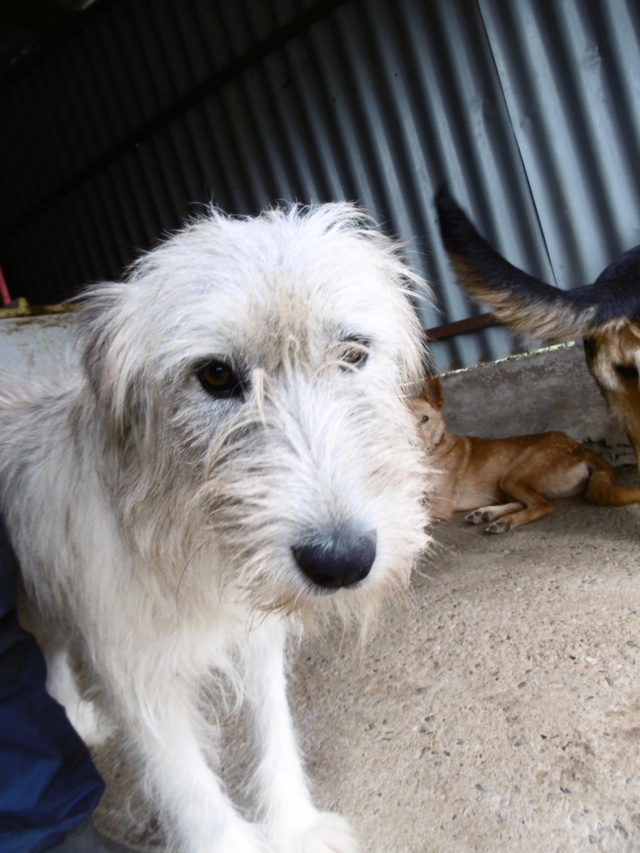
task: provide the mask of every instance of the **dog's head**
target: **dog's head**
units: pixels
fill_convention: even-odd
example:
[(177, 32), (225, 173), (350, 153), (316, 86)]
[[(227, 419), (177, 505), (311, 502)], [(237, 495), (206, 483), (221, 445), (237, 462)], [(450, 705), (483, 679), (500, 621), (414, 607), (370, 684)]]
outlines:
[(254, 607), (296, 609), (322, 592), (380, 588), (392, 580), (405, 579), (426, 538), (420, 501), (424, 473), (411, 416), (403, 402), (423, 372), (422, 334), (412, 302), (422, 283), (404, 264), (397, 247), (349, 204), (333, 204), (310, 210), (275, 210), (257, 218), (229, 218), (213, 210), (140, 260), (125, 283), (99, 286), (86, 298), (84, 364), (96, 419), (100, 422), (116, 506), (130, 538), (148, 560), (173, 560), (183, 587), (202, 591), (208, 584), (229, 584), (246, 592)]
[(584, 339), (584, 346), (587, 364), (610, 407), (624, 425), (635, 455), (639, 469), (640, 466), (640, 327), (632, 322), (621, 320), (606, 324)]
[(429, 376), (425, 382), (420, 395), (409, 399), (407, 403), (417, 423), (421, 442), (426, 452), (431, 453), (438, 445), (445, 431), (445, 426), (442, 414), (442, 410), (444, 403), (444, 394), (439, 377)]

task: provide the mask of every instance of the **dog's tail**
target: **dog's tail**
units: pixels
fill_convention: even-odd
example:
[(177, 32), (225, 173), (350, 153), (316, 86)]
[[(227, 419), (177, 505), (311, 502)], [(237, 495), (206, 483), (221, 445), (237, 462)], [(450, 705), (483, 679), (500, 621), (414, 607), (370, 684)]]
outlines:
[(596, 470), (591, 477), (585, 495), (588, 501), (601, 506), (625, 506), (640, 502), (640, 488), (628, 488), (616, 486), (614, 481), (613, 472), (609, 470)]
[(479, 234), (466, 215), (444, 188), (435, 195), (442, 239), (460, 286), (475, 300), (490, 307), (501, 322), (515, 330), (546, 340), (558, 342), (584, 335), (613, 320), (628, 317), (640, 309), (640, 297), (638, 293), (638, 267), (640, 251), (634, 250), (623, 257), (624, 263), (610, 264), (599, 278), (597, 286), (568, 291), (551, 286), (525, 273), (508, 262)]

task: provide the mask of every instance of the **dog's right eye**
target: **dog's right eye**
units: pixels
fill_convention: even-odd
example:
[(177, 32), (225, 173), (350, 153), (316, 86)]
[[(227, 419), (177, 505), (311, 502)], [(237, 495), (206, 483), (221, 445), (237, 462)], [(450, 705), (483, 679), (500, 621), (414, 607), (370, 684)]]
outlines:
[(242, 384), (230, 366), (224, 362), (218, 361), (211, 361), (200, 367), (197, 373), (198, 378), (204, 389), (214, 397), (219, 399), (234, 398), (244, 398), (244, 393)]
[(421, 423), (427, 423), (429, 420), (430, 419), (428, 415), (423, 415), (421, 419)]

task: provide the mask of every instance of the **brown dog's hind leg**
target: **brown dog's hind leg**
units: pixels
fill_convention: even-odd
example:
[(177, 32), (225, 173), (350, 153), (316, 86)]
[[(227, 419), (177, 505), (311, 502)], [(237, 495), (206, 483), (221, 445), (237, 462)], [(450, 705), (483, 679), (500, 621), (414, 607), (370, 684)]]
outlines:
[(493, 534), (505, 533), (515, 528), (532, 522), (553, 512), (553, 505), (532, 488), (506, 476), (500, 483), (500, 488), (508, 495), (516, 499), (525, 508), (518, 511), (503, 515), (489, 526), (485, 532)]

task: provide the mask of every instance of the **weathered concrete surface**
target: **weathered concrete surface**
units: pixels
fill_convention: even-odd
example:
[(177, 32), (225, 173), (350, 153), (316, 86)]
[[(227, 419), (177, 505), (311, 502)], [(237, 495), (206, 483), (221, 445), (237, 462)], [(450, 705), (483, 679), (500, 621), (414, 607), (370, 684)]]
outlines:
[(0, 369), (3, 374), (21, 377), (46, 377), (52, 370), (70, 366), (73, 362), (73, 349), (77, 323), (76, 315), (70, 312), (58, 314), (9, 318), (0, 318)]
[[(560, 504), (552, 516), (510, 534), (492, 537), (464, 524), (460, 515), (435, 530), (435, 557), (415, 577), (408, 603), (387, 613), (361, 662), (348, 645), (307, 642), (297, 659), (293, 695), (310, 771), (321, 804), (352, 815), (368, 853), (465, 853), (469, 851), (640, 851), (640, 586), (637, 581), (640, 507), (615, 510), (591, 507), (577, 500)], [(623, 479), (631, 485), (636, 472), (627, 470)]]

